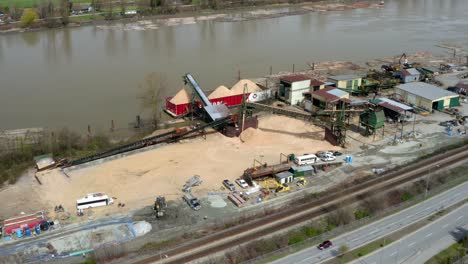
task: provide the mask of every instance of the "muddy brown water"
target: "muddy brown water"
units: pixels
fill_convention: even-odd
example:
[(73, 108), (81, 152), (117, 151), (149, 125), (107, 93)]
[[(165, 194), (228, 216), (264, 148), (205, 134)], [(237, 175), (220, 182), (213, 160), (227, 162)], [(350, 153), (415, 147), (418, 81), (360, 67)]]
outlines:
[(26, 33), (0, 35), (0, 130), (38, 126), (56, 128), (66, 126), (84, 132), (88, 123), (95, 127), (110, 128), (110, 120), (114, 119), (118, 127), (126, 126), (141, 110), (137, 99), (138, 85), (149, 72), (160, 72), (166, 75), (168, 86), (168, 95), (173, 94), (182, 87), (182, 74), (192, 72), (205, 90), (211, 90), (220, 85), (232, 86), (236, 81), (239, 68), (243, 77), (259, 77), (268, 73), (272, 64), (274, 72), (291, 70), (294, 63), (297, 70), (306, 69), (306, 62), (333, 60), (363, 61), (368, 59), (418, 51), (445, 52), (434, 45), (444, 42), (467, 44), (468, 28), (468, 0), (387, 0), (384, 9), (364, 9), (322, 13), (314, 12), (301, 15), (235, 22), (200, 21), (195, 24), (162, 27), (149, 30), (102, 30), (95, 26), (90, 26)]

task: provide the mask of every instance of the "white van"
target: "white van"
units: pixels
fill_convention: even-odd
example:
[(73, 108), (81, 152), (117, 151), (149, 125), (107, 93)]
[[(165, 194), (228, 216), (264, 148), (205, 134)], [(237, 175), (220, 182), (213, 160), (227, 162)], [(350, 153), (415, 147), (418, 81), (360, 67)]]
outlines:
[(319, 161), (319, 159), (316, 155), (312, 154), (305, 154), (301, 156), (297, 156), (294, 161), (297, 165), (307, 165), (315, 163), (318, 161)]

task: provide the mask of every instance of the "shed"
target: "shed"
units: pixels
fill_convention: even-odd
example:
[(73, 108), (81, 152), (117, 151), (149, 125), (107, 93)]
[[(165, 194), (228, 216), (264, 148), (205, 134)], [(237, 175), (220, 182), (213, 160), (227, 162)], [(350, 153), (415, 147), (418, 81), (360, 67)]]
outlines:
[(304, 100), (304, 93), (309, 92), (311, 84), (311, 78), (304, 75), (289, 75), (287, 76), (280, 77), (280, 81), (279, 92), (278, 94), (279, 98), (284, 100), (292, 105), (297, 105)]
[(289, 172), (290, 171), (286, 171), (284, 172), (283, 172), (275, 174), (275, 178), (278, 183), (282, 184), (289, 183), (293, 181), (293, 173)]
[(378, 105), (384, 108), (384, 112), (386, 117), (391, 118), (391, 119), (400, 121), (403, 119), (407, 119), (411, 117), (413, 109), (412, 107), (406, 105), (388, 98), (382, 98), (377, 98), (373, 100), (371, 100), (371, 103)]
[(350, 92), (357, 92), (362, 82), (362, 77), (355, 75), (336, 75), (334, 76), (330, 76), (329, 75), (328, 80), (334, 83), (337, 88), (343, 89)]
[(309, 176), (313, 174), (315, 170), (314, 170), (313, 166), (310, 165), (300, 166), (293, 165), (289, 171), (290, 172), (293, 174), (293, 177)]
[(326, 109), (330, 109), (335, 110), (340, 100), (349, 99), (349, 93), (341, 90), (334, 87), (327, 87), (317, 91), (312, 92), (312, 112)]
[(414, 68), (407, 68), (409, 69), (404, 69), (395, 72), (395, 75), (399, 77), (403, 83), (406, 83), (419, 81), (421, 74), (419, 71)]
[(316, 91), (322, 89), (326, 88), (325, 87), (325, 83), (315, 79), (311, 79), (311, 81), (310, 88), (311, 86), (310, 92)]
[(447, 108), (453, 107), (459, 105), (459, 95), (449, 91), (443, 89), (433, 85), (421, 82), (415, 82), (413, 83), (401, 84), (395, 87), (395, 93), (399, 95), (404, 101), (411, 105), (422, 108), (428, 110), (441, 110)]

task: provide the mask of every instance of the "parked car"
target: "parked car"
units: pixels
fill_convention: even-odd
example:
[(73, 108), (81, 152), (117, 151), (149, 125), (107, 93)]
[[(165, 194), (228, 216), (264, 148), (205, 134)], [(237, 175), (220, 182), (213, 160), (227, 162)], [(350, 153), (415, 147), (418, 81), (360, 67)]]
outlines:
[(236, 183), (242, 188), (245, 189), (249, 187), (249, 186), (245, 180), (241, 179), (236, 179)]
[(183, 198), (187, 203), (193, 210), (197, 210), (201, 209), (201, 206), (199, 200), (191, 194), (190, 193), (186, 193), (183, 197)]
[(226, 179), (223, 182), (223, 184), (227, 189), (231, 191), (235, 191), (235, 187), (233, 183)]
[(325, 240), (327, 241), (324, 241), (320, 244), (319, 244), (317, 248), (320, 250), (326, 249), (333, 245), (331, 241), (329, 240)]
[(329, 151), (320, 151), (315, 154), (320, 158), (323, 158), (329, 156), (333, 156), (333, 152)]
[(320, 159), (325, 162), (332, 161), (336, 160), (336, 157), (332, 155), (328, 156), (326, 156), (322, 158)]
[(460, 94), (467, 96), (468, 95), (468, 91), (466, 89), (457, 87), (448, 87), (447, 90), (455, 93)]
[(343, 154), (341, 152), (337, 151), (329, 151), (332, 152), (334, 156), (340, 156)]

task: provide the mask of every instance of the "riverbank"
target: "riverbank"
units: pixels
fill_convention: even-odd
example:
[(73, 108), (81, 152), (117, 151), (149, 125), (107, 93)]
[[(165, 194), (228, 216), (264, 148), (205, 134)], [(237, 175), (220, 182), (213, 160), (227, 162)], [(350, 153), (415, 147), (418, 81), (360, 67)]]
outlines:
[(20, 22), (15, 22), (7, 24), (0, 24), (0, 34), (31, 32), (50, 29), (51, 28), (67, 28), (94, 25), (102, 29), (141, 30), (152, 30), (157, 29), (163, 26), (172, 26), (192, 24), (203, 21), (213, 20), (217, 22), (235, 22), (261, 19), (265, 19), (306, 14), (310, 12), (333, 12), (357, 9), (379, 9), (385, 7), (373, 1), (361, 1), (357, 2), (346, 0), (326, 0), (324, 1), (317, 1), (297, 3), (265, 3), (251, 6), (229, 7), (214, 9), (205, 9), (192, 5), (176, 7), (176, 12), (172, 14), (163, 14), (147, 16), (143, 15), (129, 16), (118, 14), (111, 20), (107, 20), (104, 12), (94, 14), (90, 13), (81, 15), (71, 16), (68, 18), (69, 22), (65, 26), (60, 22), (60, 18), (52, 18), (56, 20), (49, 28), (50, 22), (43, 20), (39, 20), (32, 26), (28, 28), (22, 28)]

